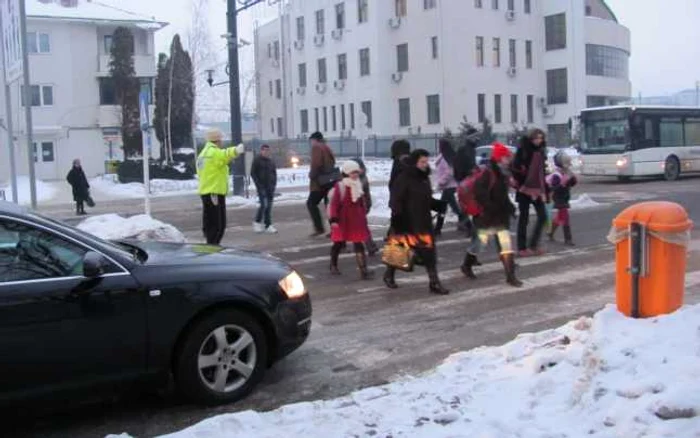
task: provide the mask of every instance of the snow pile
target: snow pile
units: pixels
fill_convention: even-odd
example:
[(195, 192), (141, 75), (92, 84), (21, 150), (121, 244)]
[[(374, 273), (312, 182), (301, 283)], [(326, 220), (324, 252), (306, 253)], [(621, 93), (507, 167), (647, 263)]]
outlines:
[(582, 318), (557, 329), (520, 336), (502, 347), (484, 347), (452, 356), (429, 375), (359, 391), (339, 399), (289, 405), (268, 413), (248, 411), (214, 417), (186, 430), (172, 434), (168, 438), (300, 437), (315, 438), (365, 436), (431, 438), (446, 437), (521, 438), (568, 437), (696, 437), (700, 435), (700, 373), (697, 366), (700, 354), (700, 306), (688, 306), (669, 316), (643, 320), (626, 319), (610, 305), (591, 318)]
[(585, 193), (570, 201), (571, 210), (575, 210), (593, 208), (601, 206), (602, 204), (592, 199), (588, 194)]
[[(134, 198), (143, 198), (144, 194), (144, 187), (142, 183), (133, 183), (121, 184), (112, 176), (95, 177), (90, 180), (90, 184), (94, 191), (98, 192), (111, 199)], [(152, 196), (164, 196), (191, 193), (195, 193), (198, 187), (198, 179), (183, 180), (153, 179), (150, 182)]]
[[(36, 192), (37, 202), (40, 203), (52, 200), (56, 196), (58, 191), (55, 185), (36, 179)], [(30, 185), (28, 176), (17, 176), (17, 184), (19, 203), (25, 205), (31, 203), (30, 194)], [(5, 184), (0, 186), (0, 190), (3, 190), (7, 201), (12, 201), (12, 193), (11, 182), (9, 181)]]
[(116, 214), (107, 214), (88, 218), (79, 224), (77, 228), (106, 240), (131, 239), (146, 241), (160, 241), (184, 243), (186, 239), (183, 233), (173, 226), (152, 218), (153, 217), (143, 214), (125, 218)]

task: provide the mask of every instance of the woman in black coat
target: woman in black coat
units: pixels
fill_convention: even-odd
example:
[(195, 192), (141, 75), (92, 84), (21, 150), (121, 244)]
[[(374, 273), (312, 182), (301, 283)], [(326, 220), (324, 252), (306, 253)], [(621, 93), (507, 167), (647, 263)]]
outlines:
[(401, 139), (393, 142), (391, 146), (391, 157), (393, 161), (390, 175), (389, 186), (390, 190), (397, 177), (406, 166), (406, 161), (410, 152), (410, 143), (405, 140)]
[(82, 168), (81, 163), (79, 159), (75, 159), (73, 162), (73, 166), (67, 175), (67, 181), (71, 186), (74, 199), (76, 203), (76, 215), (85, 215), (84, 204), (89, 199), (89, 190), (90, 186)]
[[(425, 266), (429, 276), (431, 293), (444, 295), (450, 292), (441, 285), (437, 271), (437, 260), (433, 224), (431, 212), (436, 211), (444, 215), (447, 207), (446, 203), (433, 198), (430, 178), (429, 155), (428, 151), (419, 149), (412, 152), (407, 162), (407, 166), (399, 174), (391, 187), (390, 194), (390, 207), (392, 212), (391, 225), (391, 234), (388, 239), (389, 245), (396, 242), (407, 244), (413, 248), (417, 256)], [(385, 285), (392, 289), (398, 288), (395, 279), (395, 268), (388, 266), (384, 278)]]

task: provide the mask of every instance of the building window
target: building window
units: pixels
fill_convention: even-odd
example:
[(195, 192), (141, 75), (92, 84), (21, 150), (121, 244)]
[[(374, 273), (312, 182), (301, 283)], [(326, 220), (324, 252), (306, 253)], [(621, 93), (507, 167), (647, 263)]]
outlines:
[(547, 82), (547, 100), (548, 104), (564, 104), (568, 102), (568, 86), (567, 69), (565, 68), (557, 69), (547, 70), (546, 74)]
[[(53, 91), (53, 86), (30, 85), (31, 97), (31, 107), (51, 106), (54, 104)], [(22, 85), (20, 90), (21, 94), (21, 105), (24, 106), (26, 101), (25, 98), (24, 88)]]
[(113, 41), (113, 36), (111, 35), (105, 35), (103, 38), (103, 43), (104, 53), (107, 54), (111, 54), (111, 52)]
[(297, 40), (302, 41), (305, 39), (305, 23), (304, 18), (305, 17), (301, 16), (296, 18), (296, 30)]
[(360, 76), (370, 76), (370, 48), (364, 48), (359, 51), (360, 65)]
[(277, 130), (278, 136), (284, 136), (283, 121), (284, 120), (280, 117), (278, 118), (277, 119)]
[(486, 98), (485, 94), (478, 94), (477, 98), (478, 102), (478, 121), (479, 123), (483, 123), (485, 121), (486, 117), (485, 98)]
[(398, 17), (405, 17), (407, 14), (407, 0), (394, 0), (395, 4), (395, 16)]
[(100, 105), (117, 105), (116, 89), (113, 78), (109, 77), (103, 77), (99, 79)]
[(332, 131), (337, 131), (337, 123), (336, 106), (331, 106), (331, 119)]
[(433, 36), (432, 38), (431, 36), (431, 49), (432, 59), (438, 59), (439, 54), (438, 45), (438, 38), (437, 36)]
[(307, 85), (307, 67), (306, 63), (302, 63), (298, 65), (299, 85), (299, 87), (306, 87)]
[(27, 45), (28, 53), (32, 54), (43, 53), (50, 53), (50, 38), (48, 33), (27, 32)]
[(518, 108), (518, 96), (514, 94), (510, 96), (511, 106), (511, 123), (516, 124), (517, 124), (519, 119)]
[(322, 58), (317, 61), (318, 77), (318, 82), (321, 83), (326, 83), (327, 81), (327, 72), (326, 59)]
[(345, 54), (341, 54), (337, 56), (338, 66), (338, 79), (341, 80), (346, 80), (347, 78), (347, 55)]
[(282, 87), (281, 80), (279, 79), (275, 81), (275, 95), (277, 99), (281, 99), (282, 97)]
[(495, 96), (494, 94), (494, 123), (498, 124), (502, 123), (502, 97), (500, 94), (496, 94)]
[(546, 50), (548, 51), (561, 49), (565, 49), (567, 45), (566, 14), (561, 12), (560, 14), (552, 15), (545, 17), (545, 30)]
[(499, 8), (499, 0), (492, 0), (492, 9), (494, 10), (498, 10)]
[(269, 92), (270, 96), (273, 96), (274, 94), (274, 88), (273, 81), (269, 81)]
[(315, 124), (315, 131), (319, 131), (320, 129), (320, 125), (319, 108), (315, 108), (314, 110)]
[(346, 130), (346, 121), (345, 106), (346, 105), (342, 104), (340, 106), (340, 114), (341, 126), (341, 130), (344, 131)]
[(493, 38), (492, 44), (493, 46), (493, 66), (496, 67), (500, 67), (501, 65), (501, 60), (500, 62), (501, 57), (500, 52), (500, 38)]
[(484, 51), (483, 53), (484, 38), (480, 36), (476, 36), (476, 65), (481, 68), (484, 64)]
[(345, 27), (345, 4), (343, 3), (339, 3), (335, 5), (336, 27), (338, 29), (344, 29)]
[(409, 69), (409, 65), (408, 44), (406, 43), (397, 46), (397, 72), (407, 72)]
[(321, 35), (325, 33), (325, 15), (324, 10), (318, 10), (315, 12), (316, 24), (316, 34)]
[(527, 123), (534, 123), (534, 96), (532, 95), (527, 95)]
[(357, 0), (358, 8), (358, 23), (364, 23), (368, 21), (368, 0)]
[(355, 129), (355, 110), (354, 103), (350, 103), (349, 105), (350, 121), (350, 129), (353, 130)]
[(514, 39), (510, 39), (509, 42), (509, 66), (514, 69), (517, 65), (516, 48), (516, 40)]
[(274, 41), (273, 46), (273, 51), (274, 59), (279, 61), (280, 57), (280, 42), (278, 41)]
[(524, 13), (526, 14), (530, 14), (531, 12), (531, 0), (524, 0)]
[(569, 144), (570, 140), (570, 132), (568, 124), (553, 124), (547, 125), (547, 140), (549, 144), (560, 145)]
[(427, 10), (436, 8), (437, 4), (437, 0), (424, 0), (424, 9)]
[(407, 127), (411, 125), (410, 104), (410, 98), (403, 98), (398, 100), (399, 112), (399, 126), (403, 127)]
[(361, 104), (361, 108), (362, 112), (365, 116), (367, 122), (366, 127), (371, 129), (372, 127), (372, 105), (371, 101), (363, 101)]
[(41, 150), (42, 162), (54, 162), (55, 158), (54, 149), (54, 143), (52, 142), (42, 142), (41, 145)]
[(483, 9), (483, 0), (475, 0), (474, 3), (475, 8), (481, 9), (482, 7)]
[(507, 5), (508, 12), (509, 11), (514, 11), (515, 9), (515, 7), (514, 0), (508, 0)]
[(612, 47), (592, 44), (586, 44), (586, 75), (628, 79), (629, 75), (629, 54), (624, 50)]
[(275, 120), (276, 119), (272, 118), (270, 120), (270, 128), (272, 133), (274, 134), (275, 132)]
[(328, 108), (324, 106), (322, 109), (323, 111), (323, 131), (326, 132), (328, 131)]
[(533, 60), (532, 45), (532, 41), (530, 40), (526, 40), (525, 44), (526, 50), (526, 68), (528, 69), (532, 69), (533, 67)]
[(308, 110), (305, 109), (300, 111), (300, 122), (301, 126), (300, 126), (302, 134), (303, 133), (308, 133), (309, 131), (309, 127)]
[(436, 94), (427, 96), (427, 104), (428, 124), (438, 124), (441, 122), (440, 105), (440, 96)]

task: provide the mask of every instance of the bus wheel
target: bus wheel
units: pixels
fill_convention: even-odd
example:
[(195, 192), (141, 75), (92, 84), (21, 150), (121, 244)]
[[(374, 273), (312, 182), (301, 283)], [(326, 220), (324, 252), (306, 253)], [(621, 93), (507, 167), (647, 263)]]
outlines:
[(681, 169), (680, 168), (680, 163), (677, 157), (671, 156), (666, 159), (664, 171), (664, 176), (665, 180), (670, 181), (675, 181), (679, 178)]
[(631, 177), (629, 176), (618, 176), (617, 178), (618, 182), (622, 183), (626, 183), (631, 181)]

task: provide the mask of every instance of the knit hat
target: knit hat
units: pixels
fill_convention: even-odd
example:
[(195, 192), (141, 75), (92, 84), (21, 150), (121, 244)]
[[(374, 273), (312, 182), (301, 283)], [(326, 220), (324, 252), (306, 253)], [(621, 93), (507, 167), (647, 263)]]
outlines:
[(210, 129), (206, 132), (206, 141), (211, 142), (215, 142), (223, 140), (223, 134), (221, 130), (214, 128)]
[(507, 147), (500, 143), (494, 143), (491, 158), (492, 162), (498, 162), (507, 157), (511, 157), (512, 153)]
[(352, 160), (349, 160), (344, 162), (341, 168), (342, 173), (346, 175), (350, 175), (354, 172), (360, 172), (361, 170), (360, 166), (356, 161)]

